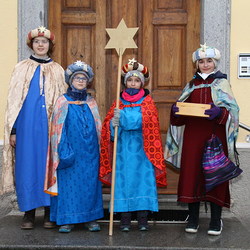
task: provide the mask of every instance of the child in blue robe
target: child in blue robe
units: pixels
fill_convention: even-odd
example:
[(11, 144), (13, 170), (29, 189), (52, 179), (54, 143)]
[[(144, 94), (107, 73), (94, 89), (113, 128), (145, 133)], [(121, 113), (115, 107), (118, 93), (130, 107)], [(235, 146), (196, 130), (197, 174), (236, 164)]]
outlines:
[(124, 232), (128, 232), (131, 227), (131, 213), (136, 211), (138, 223), (138, 227), (140, 231), (146, 231), (149, 229), (148, 224), (148, 211), (157, 212), (158, 208), (157, 186), (166, 186), (166, 168), (163, 156), (163, 150), (160, 135), (158, 112), (156, 107), (147, 89), (144, 89), (144, 83), (149, 77), (149, 73), (147, 68), (134, 60), (130, 60), (130, 63), (123, 66), (122, 71), (125, 88), (120, 95), (119, 109), (115, 108), (116, 103), (113, 104), (105, 118), (102, 129), (101, 148), (101, 160), (100, 177), (103, 182), (107, 184), (111, 183), (110, 177), (112, 170), (110, 158), (112, 155), (112, 142), (114, 135), (114, 128), (118, 125), (118, 139), (116, 157), (116, 167), (114, 205), (114, 212), (121, 213), (120, 229)]
[(98, 178), (99, 168), (99, 139), (101, 123), (97, 105), (93, 97), (87, 94), (87, 86), (92, 80), (94, 75), (90, 66), (81, 61), (77, 61), (67, 67), (65, 74), (65, 79), (69, 86), (67, 92), (57, 100), (52, 117), (52, 122), (50, 136), (50, 144), (48, 152), (47, 169), (45, 185), (45, 191), (53, 195), (51, 198), (51, 221), (55, 221), (57, 225), (60, 225), (59, 232), (69, 232), (73, 229), (74, 224), (85, 223), (90, 231), (100, 231), (100, 225), (95, 221), (103, 216), (103, 207), (101, 183)]

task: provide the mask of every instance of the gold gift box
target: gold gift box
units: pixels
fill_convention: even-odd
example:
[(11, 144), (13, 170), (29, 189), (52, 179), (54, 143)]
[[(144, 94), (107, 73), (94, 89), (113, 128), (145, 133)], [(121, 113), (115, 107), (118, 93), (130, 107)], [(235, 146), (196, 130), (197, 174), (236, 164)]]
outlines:
[(204, 114), (205, 110), (211, 108), (211, 105), (209, 104), (191, 103), (183, 102), (178, 102), (177, 101), (176, 106), (179, 107), (179, 112), (176, 112), (176, 114), (181, 115), (192, 116), (205, 117), (209, 117), (209, 115)]

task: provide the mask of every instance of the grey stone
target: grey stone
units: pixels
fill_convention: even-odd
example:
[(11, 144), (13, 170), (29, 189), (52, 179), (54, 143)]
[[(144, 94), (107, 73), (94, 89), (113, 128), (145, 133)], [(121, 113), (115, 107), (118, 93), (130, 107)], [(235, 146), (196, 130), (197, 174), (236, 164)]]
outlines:
[(26, 42), (26, 38), (29, 31), (36, 28), (40, 26), (44, 26), (47, 27), (48, 5), (47, 0), (19, 0), (18, 3), (18, 60), (20, 61), (25, 59), (29, 57), (32, 51), (27, 47)]
[(206, 44), (217, 48), (221, 53), (221, 59), (218, 67), (221, 71), (229, 76), (230, 70), (230, 31), (231, 9), (231, 0), (202, 0), (201, 21), (201, 42)]
[(109, 237), (109, 224), (104, 222), (100, 222), (102, 230), (94, 233), (87, 230), (83, 224), (79, 224), (68, 234), (63, 234), (58, 232), (58, 228), (52, 229), (46, 229), (42, 228), (43, 221), (41, 216), (36, 217), (35, 230), (21, 230), (20, 225), (22, 217), (19, 215), (11, 215), (0, 219), (0, 249), (103, 249), (156, 249), (216, 249), (249, 249), (250, 244), (249, 231), (236, 218), (230, 218), (224, 219), (224, 228), (220, 236), (207, 236), (207, 230), (209, 221), (208, 218), (201, 218), (200, 222), (200, 226), (197, 234), (189, 234), (184, 232), (185, 224), (150, 224), (150, 229), (147, 233), (139, 231), (136, 223), (132, 223), (132, 228), (130, 232), (126, 233), (119, 230), (119, 226), (116, 221), (114, 225), (113, 235)]

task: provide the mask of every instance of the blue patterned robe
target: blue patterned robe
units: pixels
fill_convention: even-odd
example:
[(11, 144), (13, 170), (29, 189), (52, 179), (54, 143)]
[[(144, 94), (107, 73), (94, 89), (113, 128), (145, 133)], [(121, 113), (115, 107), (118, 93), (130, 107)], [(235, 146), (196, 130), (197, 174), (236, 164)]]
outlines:
[[(97, 133), (94, 118), (88, 105), (86, 103), (81, 105), (73, 104), (69, 104), (66, 118), (63, 125), (61, 139), (58, 148), (58, 153), (60, 161), (56, 171), (57, 171), (57, 175), (58, 195), (51, 197), (51, 221), (55, 221), (59, 225), (81, 223), (98, 219), (103, 217), (103, 209), (101, 184), (98, 178), (99, 164), (99, 146)], [(69, 96), (64, 95), (68, 101), (73, 101)]]

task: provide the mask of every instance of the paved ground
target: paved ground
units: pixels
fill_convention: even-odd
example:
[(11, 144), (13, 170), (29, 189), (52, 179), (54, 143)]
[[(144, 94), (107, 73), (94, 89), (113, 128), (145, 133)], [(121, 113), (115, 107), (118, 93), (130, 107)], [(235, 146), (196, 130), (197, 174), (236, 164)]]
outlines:
[(42, 229), (42, 214), (38, 215), (36, 221), (36, 226), (34, 230), (21, 230), (20, 226), (22, 215), (17, 213), (10, 213), (0, 219), (0, 249), (100, 249), (104, 250), (109, 249), (194, 249), (250, 249), (250, 233), (242, 223), (235, 218), (226, 218), (223, 220), (224, 224), (224, 229), (221, 236), (207, 236), (208, 218), (201, 218), (199, 232), (195, 235), (184, 233), (185, 224), (172, 224), (168, 223), (162, 224), (150, 224), (150, 231), (146, 232), (139, 232), (135, 223), (133, 227), (129, 233), (119, 232), (118, 222), (114, 224), (114, 229), (113, 236), (108, 236), (109, 224), (106, 222), (101, 222), (102, 232), (91, 233), (80, 223), (71, 233), (67, 234), (58, 233), (58, 228), (52, 229)]

